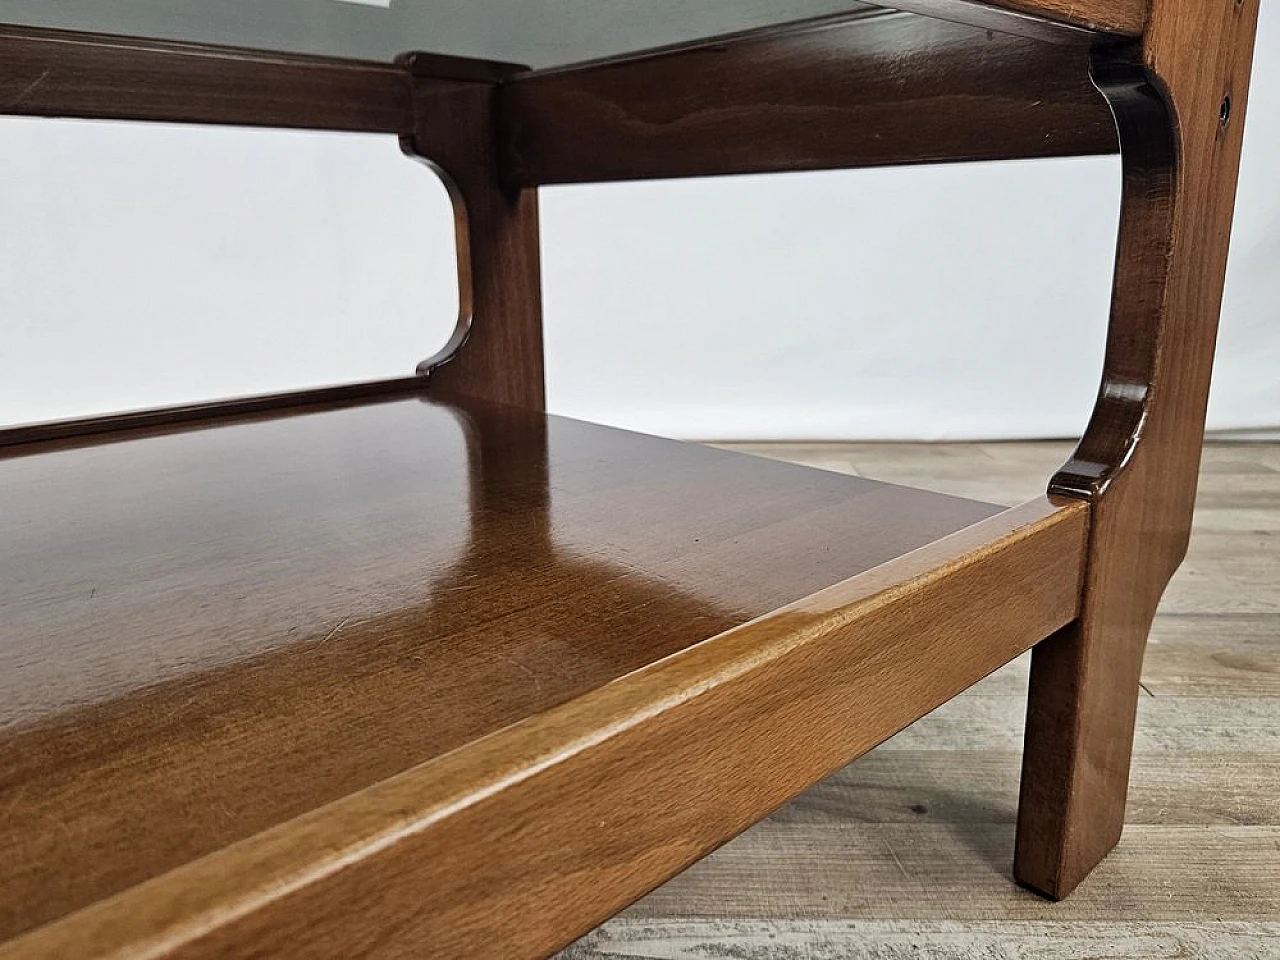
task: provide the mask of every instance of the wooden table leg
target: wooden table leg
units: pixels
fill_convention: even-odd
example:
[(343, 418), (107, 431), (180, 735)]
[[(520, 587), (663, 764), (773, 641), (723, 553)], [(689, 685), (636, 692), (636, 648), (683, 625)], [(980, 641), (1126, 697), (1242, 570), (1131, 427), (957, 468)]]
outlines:
[(1066, 896), (1119, 840), (1123, 822), (1141, 667), (1147, 633), (1161, 594), (1185, 554), (1190, 528), (1233, 209), (1259, 0), (1154, 0), (1146, 36), (1131, 46), (1094, 51), (1094, 80), (1112, 105), (1121, 136), (1124, 179), (1117, 266), (1102, 391), (1091, 424), (1076, 454), (1052, 483), (1053, 492), (1090, 499), (1093, 511), (1088, 569), (1080, 619), (1036, 648), (1033, 660), (1014, 874), (1022, 883), (1054, 899)]

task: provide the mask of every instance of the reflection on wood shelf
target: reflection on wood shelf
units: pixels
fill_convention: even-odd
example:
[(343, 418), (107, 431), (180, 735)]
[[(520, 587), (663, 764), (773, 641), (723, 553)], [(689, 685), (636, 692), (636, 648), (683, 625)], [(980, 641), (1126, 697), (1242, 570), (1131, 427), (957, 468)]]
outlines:
[[(363, 793), (427, 762), (430, 783), (454, 783), (463, 809), (494, 767), (537, 755), (511, 745), (561, 736), (534, 719), (561, 703), (564, 736), (608, 737), (619, 723), (653, 740), (653, 768), (636, 768), (656, 793), (682, 700), (695, 689), (734, 699), (742, 676), (790, 691), (809, 668), (834, 683), (832, 704), (848, 719), (874, 711), (796, 770), (797, 788), (868, 747), (1032, 643), (1074, 613), (1084, 505), (1035, 503), (1019, 511), (504, 408), (422, 399), (358, 403), (334, 410), (124, 433), (115, 440), (14, 448), (0, 466), (6, 492), (4, 577), (3, 766), (19, 799), (4, 822), (4, 933), (12, 936), (145, 882), (164, 891), (163, 873), (251, 837), (291, 838), (291, 820), (335, 802), (370, 803)], [(881, 622), (891, 606), (939, 589), (952, 596), (958, 618), (1003, 606), (1002, 620), (936, 681), (910, 664), (931, 651), (919, 630)], [(803, 649), (827, 638), (865, 636), (873, 660), (812, 659)], [(888, 712), (851, 694), (859, 683), (904, 684)], [(748, 824), (751, 813), (777, 795), (748, 802), (741, 822), (705, 832), (708, 846)], [(815, 593), (797, 612), (771, 615), (702, 649), (701, 642)], [(734, 722), (761, 724), (758, 744), (787, 719), (772, 714)], [(513, 802), (545, 795), (533, 779)], [(961, 638), (938, 619), (938, 644)], [(617, 797), (618, 816), (631, 816), (633, 803)]]

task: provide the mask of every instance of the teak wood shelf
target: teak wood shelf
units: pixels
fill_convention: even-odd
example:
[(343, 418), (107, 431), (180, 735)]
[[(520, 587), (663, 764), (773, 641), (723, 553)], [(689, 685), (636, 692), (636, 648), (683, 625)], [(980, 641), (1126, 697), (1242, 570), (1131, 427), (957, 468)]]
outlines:
[[(656, 15), (601, 27), (616, 56), (584, 62), (571, 30), (537, 48), (538, 70), (469, 57), (458, 43), (380, 61), (343, 58), (349, 37), (389, 52), (428, 46), (395, 10), (340, 13), (387, 30), (294, 39), (275, 21), (257, 24), (277, 51), (215, 45), (237, 37), (236, 1), (144, 32), (122, 3), (13, 6), (0, 30), (0, 113), (23, 115), (279, 126), (385, 133), (440, 172), (456, 204), (462, 313), (450, 343), (401, 379), (0, 431), (0, 958), (313, 956), (545, 957), (814, 783), (1034, 646), (1014, 875), (1050, 898), (1067, 895), (1120, 838), (1142, 653), (1155, 605), (1186, 550), (1231, 221), (1258, 0), (902, 0), (898, 11), (827, 0), (708, 5), (674, 34)], [(607, 429), (544, 414), (536, 189), (540, 184), (1118, 152), (1124, 185), (1110, 331), (1098, 403), (1077, 451), (1038, 500), (1010, 509)]]

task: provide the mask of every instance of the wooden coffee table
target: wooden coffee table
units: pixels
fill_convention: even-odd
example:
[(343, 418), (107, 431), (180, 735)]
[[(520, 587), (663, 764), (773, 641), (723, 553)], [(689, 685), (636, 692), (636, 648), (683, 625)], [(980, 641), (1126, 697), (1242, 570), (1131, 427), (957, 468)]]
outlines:
[[(462, 312), (450, 343), (402, 379), (7, 429), (0, 446), (0, 958), (314, 956), (540, 957), (558, 949), (811, 785), (1034, 646), (1015, 877), (1051, 898), (1069, 894), (1121, 835), (1143, 644), (1157, 601), (1186, 550), (1230, 229), (1258, 0), (901, 0), (902, 12), (840, 1), (686, 3), (220, 1), (216, 3), (15, 0), (0, 7), (0, 108), (7, 114), (294, 127), (387, 134), (439, 172), (456, 203)], [(546, 415), (544, 404), (536, 187), (546, 184), (1117, 152), (1125, 177), (1111, 325), (1098, 404), (1077, 451), (1038, 499), (1012, 509), (751, 458)], [(1046, 348), (1074, 332), (1026, 322)]]

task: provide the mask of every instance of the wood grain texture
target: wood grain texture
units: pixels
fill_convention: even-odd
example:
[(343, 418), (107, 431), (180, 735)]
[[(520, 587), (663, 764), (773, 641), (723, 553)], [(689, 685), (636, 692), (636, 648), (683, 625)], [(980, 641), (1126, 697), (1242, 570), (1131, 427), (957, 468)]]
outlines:
[[(228, 124), (401, 134), (412, 130), (411, 82), (405, 71), (392, 65), (167, 42), (0, 26), (0, 114)], [(448, 77), (451, 63), (463, 74), (474, 71), (469, 62), (446, 57), (436, 64)]]
[[(1206, 614), (1202, 616), (1169, 614), (1156, 618), (1144, 660), (1142, 684), (1145, 690), (1155, 696), (1224, 697), (1280, 697), (1280, 646), (1275, 642), (1280, 636), (1280, 616), (1273, 614)], [(1280, 603), (1280, 583), (1269, 588)], [(1207, 582), (1220, 582), (1219, 578), (1206, 573)], [(1230, 577), (1225, 589), (1230, 589)]]
[(542, 956), (750, 824), (802, 788), (949, 697), (1074, 615), (1080, 570), (1069, 559), (1082, 553), (1088, 509), (1083, 504), (1040, 501), (990, 519), (539, 714), (187, 865), (0, 948), (4, 957), (105, 955), (120, 948), (167, 956), (227, 956), (248, 946), (274, 956), (381, 955), (428, 943), (434, 956)]
[(408, 155), (422, 158), (440, 174), (454, 202), (460, 286), (460, 313), (455, 333), (440, 352), (420, 364), (417, 372), (432, 377), (433, 386), (443, 391), (540, 411), (545, 405), (540, 256), (536, 190), (503, 187), (498, 156), (501, 119), (497, 107), (498, 86), (491, 83), (438, 83), (432, 79), (434, 56), (414, 53), (404, 59), (410, 74), (423, 78), (414, 89), (414, 132), (400, 141)]
[(512, 77), (501, 89), (505, 135), (504, 176), (513, 183), (534, 184), (836, 168), (898, 164), (1113, 153), (1119, 144), (1106, 103), (1088, 81), (1088, 54), (1085, 46), (1053, 45), (915, 15), (881, 11), (875, 15), (755, 34), (720, 43), (696, 44), (666, 52)]
[[(1017, 750), (985, 750), (966, 739), (947, 736), (948, 731), (935, 725), (915, 740), (915, 748), (878, 749), (812, 788), (772, 816), (772, 822), (792, 824), (908, 823), (950, 827), (967, 824), (1011, 824), (1015, 822), (1021, 755)], [(1243, 752), (1207, 752), (1193, 724), (1204, 712), (1173, 712), (1156, 719), (1176, 725), (1166, 734), (1167, 751), (1136, 754), (1133, 765), (1133, 784), (1127, 812), (1127, 824), (1175, 826), (1280, 826), (1280, 799), (1275, 790), (1280, 781), (1280, 751), (1257, 753), (1250, 742), (1232, 745)], [(1248, 722), (1230, 699), (1217, 701), (1215, 715), (1222, 724), (1233, 718), (1238, 727)], [(985, 719), (1000, 730), (1013, 710)], [(1016, 737), (1021, 717), (1016, 717), (1009, 730)], [(1165, 884), (1168, 878), (1152, 875), (1153, 885)], [(1254, 919), (1280, 919), (1259, 913)]]
[(1124, 187), (1111, 320), (1100, 400), (1078, 451), (1053, 481), (1052, 490), (1093, 500), (1096, 508), (1081, 621), (1039, 647), (1033, 662), (1016, 872), (1021, 881), (1055, 898), (1070, 892), (1118, 840), (1122, 829), (1139, 678), (1146, 637), (1161, 594), (1185, 554), (1190, 528), (1234, 203), (1257, 16), (1257, 0), (1207, 3), (1155, 0), (1142, 44), (1095, 55), (1094, 78), (1113, 106), (1122, 144)]
[(1074, 444), (1060, 441), (1005, 443), (927, 443), (901, 444), (881, 442), (837, 443), (734, 443), (721, 445), (725, 449), (745, 452), (860, 476), (875, 478), (1008, 505), (1027, 501), (1043, 493), (1045, 476), (1051, 476), (1069, 456)]
[[(715, 860), (696, 864), (625, 914), (632, 919), (719, 917), (797, 919), (937, 919), (944, 903), (943, 918), (956, 921), (1053, 921), (1085, 923), (1101, 918), (1141, 918), (1144, 922), (1253, 922), (1280, 914), (1280, 886), (1274, 882), (1280, 861), (1280, 826), (1133, 826), (1133, 838), (1117, 848), (1105, 874), (1060, 903), (1049, 903), (1010, 882), (1007, 866), (1015, 837), (1013, 824), (950, 826), (883, 824), (792, 827), (766, 822), (717, 853)], [(1149, 882), (1153, 874), (1165, 879), (1161, 884)]]
[[(1135, 755), (1175, 753), (1189, 748), (1186, 730), (1197, 730), (1199, 750), (1208, 753), (1255, 753), (1269, 755), (1280, 752), (1280, 702), (1274, 698), (1231, 698), (1229, 703), (1217, 698), (1159, 697), (1144, 695), (1137, 699), (1138, 730), (1132, 748)], [(1016, 751), (1022, 738), (1018, 722), (1024, 710), (1020, 697), (959, 697), (935, 710), (885, 748), (919, 750), (936, 741), (977, 750)]]
[[(1249, 682), (1228, 691), (1212, 676), (1181, 675), (1172, 688), (1156, 654), (1165, 649), (1233, 661), (1280, 639), (1280, 620), (1267, 613), (1219, 614), (1193, 604), (1232, 591), (1240, 568), (1266, 569), (1272, 547), (1260, 532), (1280, 530), (1280, 445), (1217, 443), (1205, 448), (1189, 562), (1176, 575), (1154, 627), (1143, 670), (1139, 718), (1125, 836), (1113, 854), (1063, 903), (1049, 903), (1016, 889), (1008, 877), (1018, 790), (1027, 658), (1020, 658), (934, 714), (811, 789), (769, 818), (789, 831), (758, 831), (750, 869), (733, 843), (700, 863), (696, 885), (664, 889), (567, 950), (564, 960), (601, 957), (694, 958), (865, 957), (1017, 958), (1123, 957), (1127, 960), (1160, 960), (1180, 956), (1251, 960), (1276, 954), (1280, 917), (1273, 879), (1280, 874), (1280, 847), (1268, 833), (1235, 828), (1280, 828), (1280, 758), (1275, 697)], [(952, 494), (973, 491), (972, 474), (996, 479), (989, 493), (996, 502), (1017, 497), (1063, 458), (1062, 444), (768, 444), (764, 449), (804, 463), (871, 470), (893, 482), (925, 482)], [(918, 851), (922, 827), (937, 863), (905, 857), (899, 841)], [(1184, 581), (1204, 581), (1172, 614), (1164, 612)], [(877, 836), (874, 825), (896, 825), (897, 833)], [(912, 874), (904, 878), (885, 844)], [(863, 858), (851, 869), (844, 857)], [(731, 445), (759, 452), (762, 445)]]
[[(1233, 567), (1246, 565), (1237, 557), (1215, 561), (1196, 559), (1199, 571), (1185, 570), (1188, 575), (1175, 579), (1153, 627), (1144, 658), (1140, 690), (1150, 696), (1257, 698), (1280, 697), (1280, 617), (1273, 613), (1181, 613), (1170, 608), (1199, 602), (1211, 609), (1222, 605), (1217, 599), (1239, 588)], [(1015, 696), (1025, 694), (1029, 678), (1030, 656), (1010, 664), (967, 691), (964, 696)], [(1274, 581), (1262, 589), (1280, 604), (1280, 581)], [(1250, 565), (1256, 568), (1262, 558), (1260, 550), (1251, 552)], [(1240, 536), (1237, 549), (1244, 551), (1249, 545), (1247, 536)], [(1195, 576), (1195, 591), (1183, 589)]]
[(0, 930), (6, 938), (375, 783), (496, 729), (571, 699), (670, 654), (990, 516), (1000, 508), (497, 407), (409, 399), (179, 430), (172, 427), (120, 433), (118, 442), (40, 444), (10, 449), (0, 466), (5, 505), (0, 520), (0, 777)]
[(1171, 957), (1212, 957), (1216, 960), (1255, 960), (1280, 954), (1280, 922), (1197, 922), (1183, 923), (1131, 921), (1056, 922), (1052, 920), (967, 923), (961, 921), (807, 920), (621, 920), (576, 944), (562, 955), (564, 960), (774, 960), (797, 958), (808, 960), (930, 960), (1020, 960), (1031, 957), (1070, 960), (1124, 956), (1127, 960), (1164, 960)]

